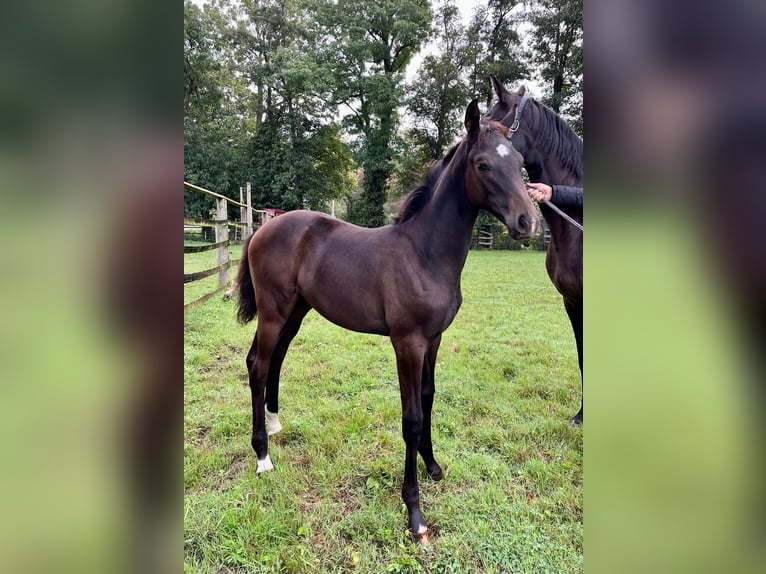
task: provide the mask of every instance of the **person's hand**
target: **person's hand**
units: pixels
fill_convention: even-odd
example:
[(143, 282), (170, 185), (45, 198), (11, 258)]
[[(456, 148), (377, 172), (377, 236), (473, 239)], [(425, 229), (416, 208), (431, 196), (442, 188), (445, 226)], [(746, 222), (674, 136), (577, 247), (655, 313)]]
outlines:
[(527, 186), (527, 190), (529, 197), (539, 202), (546, 201), (550, 201), (552, 194), (552, 187), (543, 183), (528, 183)]

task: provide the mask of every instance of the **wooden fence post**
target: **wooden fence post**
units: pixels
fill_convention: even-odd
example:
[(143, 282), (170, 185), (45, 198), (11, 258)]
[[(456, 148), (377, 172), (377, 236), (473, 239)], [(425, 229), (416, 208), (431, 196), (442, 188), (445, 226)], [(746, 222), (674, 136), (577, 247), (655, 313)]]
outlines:
[[(235, 227), (235, 239), (241, 240), (245, 239), (246, 230), (241, 227)], [(247, 208), (240, 206), (240, 222), (244, 224), (246, 223)], [(242, 204), (244, 203), (244, 189), (241, 185), (239, 188), (239, 203)], [(237, 238), (237, 232), (240, 235)]]
[[(217, 208), (217, 212), (216, 219), (224, 223), (217, 223), (215, 227), (215, 239), (216, 243), (229, 240), (228, 225), (228, 215), (227, 202), (225, 198), (216, 198)], [(228, 244), (216, 249), (217, 266), (230, 262)], [(230, 281), (230, 270), (228, 267), (218, 272), (219, 280), (219, 286), (227, 285)]]
[(247, 181), (246, 186), (246, 206), (247, 204), (246, 213), (246, 229), (248, 238), (253, 232), (253, 219), (252, 202), (251, 183)]

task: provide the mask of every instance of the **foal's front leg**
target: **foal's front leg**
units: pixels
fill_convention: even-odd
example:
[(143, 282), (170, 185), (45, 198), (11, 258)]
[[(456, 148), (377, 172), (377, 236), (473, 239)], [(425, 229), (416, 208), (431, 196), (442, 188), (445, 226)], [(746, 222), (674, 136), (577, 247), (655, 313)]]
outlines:
[(417, 456), (423, 428), (423, 413), (421, 399), (421, 379), (427, 343), (422, 337), (410, 337), (392, 340), (396, 355), (402, 407), (402, 430), (406, 448), (404, 479), (402, 496), (408, 511), (410, 532), (424, 541), (427, 541), (427, 528), (420, 509), (417, 476)]
[(429, 345), (426, 358), (423, 364), (421, 390), (423, 417), (423, 427), (421, 439), (418, 449), (425, 464), (429, 476), (434, 480), (441, 480), (444, 476), (441, 468), (434, 458), (431, 434), (431, 416), (435, 390), (434, 380), (436, 359), (441, 339), (441, 333)]

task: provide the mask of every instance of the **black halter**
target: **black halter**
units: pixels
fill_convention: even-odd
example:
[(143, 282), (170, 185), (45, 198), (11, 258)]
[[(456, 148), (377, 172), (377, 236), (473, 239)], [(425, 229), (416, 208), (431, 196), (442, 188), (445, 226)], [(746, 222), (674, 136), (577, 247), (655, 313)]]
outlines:
[(506, 136), (508, 140), (512, 140), (513, 134), (519, 129), (520, 125), (520, 120), (524, 110), (524, 108), (528, 100), (529, 99), (527, 95), (523, 95), (517, 107), (515, 115), (513, 121), (509, 127), (506, 122), (510, 115), (510, 111), (501, 121), (502, 124), (509, 128), (508, 134)]
[[(511, 143), (513, 146), (512, 138), (519, 128), (520, 126), (520, 120), (524, 110), (524, 108), (529, 98), (525, 95), (523, 95), (517, 107), (513, 121), (509, 127), (506, 122), (510, 116), (510, 112), (502, 119), (500, 123), (509, 128), (506, 137)], [(554, 211), (581, 231), (583, 231), (583, 226), (556, 206), (549, 201), (543, 199), (543, 202)]]

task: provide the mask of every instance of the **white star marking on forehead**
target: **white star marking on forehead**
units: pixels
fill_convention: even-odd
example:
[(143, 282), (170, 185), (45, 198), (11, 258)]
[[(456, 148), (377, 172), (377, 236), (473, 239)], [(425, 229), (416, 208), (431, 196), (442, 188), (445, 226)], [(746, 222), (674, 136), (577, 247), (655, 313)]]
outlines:
[(505, 157), (505, 156), (509, 155), (509, 151), (508, 146), (502, 143), (497, 145), (496, 150), (497, 154), (501, 157)]

